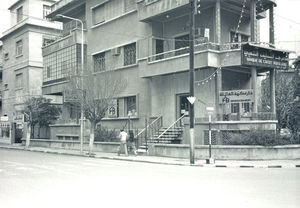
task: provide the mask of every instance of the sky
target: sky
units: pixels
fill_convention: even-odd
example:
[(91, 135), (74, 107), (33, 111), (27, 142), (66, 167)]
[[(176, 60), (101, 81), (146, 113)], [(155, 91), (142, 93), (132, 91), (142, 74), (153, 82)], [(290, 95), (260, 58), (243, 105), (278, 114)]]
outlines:
[[(298, 55), (300, 55), (300, 17), (299, 13), (300, 5), (300, 0), (277, 0), (277, 6), (274, 10), (275, 14), (274, 21), (275, 19), (275, 37), (276, 47), (297, 52)], [(0, 33), (4, 32), (5, 30), (9, 29), (10, 25), (10, 18), (8, 8), (18, 0), (1, 0), (0, 9)], [(268, 42), (268, 17), (261, 22), (261, 42)]]

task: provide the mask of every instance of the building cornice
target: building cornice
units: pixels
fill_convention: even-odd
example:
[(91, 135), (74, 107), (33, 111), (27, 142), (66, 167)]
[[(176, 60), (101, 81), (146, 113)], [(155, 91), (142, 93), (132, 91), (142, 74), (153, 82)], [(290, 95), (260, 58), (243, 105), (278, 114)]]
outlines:
[(62, 29), (61, 25), (56, 22), (52, 22), (47, 20), (44, 20), (37, 18), (28, 17), (23, 20), (10, 28), (8, 30), (4, 31), (2, 37), (0, 38), (1, 40), (8, 36), (12, 33), (21, 28), (27, 25), (31, 25), (40, 27), (53, 29), (56, 30), (60, 30)]

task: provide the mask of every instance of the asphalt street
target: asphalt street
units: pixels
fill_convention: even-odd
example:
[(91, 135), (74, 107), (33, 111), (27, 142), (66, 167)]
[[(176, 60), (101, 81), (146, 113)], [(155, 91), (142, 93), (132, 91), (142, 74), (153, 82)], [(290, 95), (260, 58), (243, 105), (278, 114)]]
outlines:
[(288, 208), (300, 207), (300, 169), (294, 168), (269, 169), (265, 168), (239, 168), (218, 168), (183, 166), (140, 163), (63, 155), (48, 154), (36, 152), (0, 149), (0, 207), (6, 208), (27, 207), (33, 208), (38, 207), (146, 207), (235, 207), (243, 208), (252, 207), (275, 208), (279, 207)]

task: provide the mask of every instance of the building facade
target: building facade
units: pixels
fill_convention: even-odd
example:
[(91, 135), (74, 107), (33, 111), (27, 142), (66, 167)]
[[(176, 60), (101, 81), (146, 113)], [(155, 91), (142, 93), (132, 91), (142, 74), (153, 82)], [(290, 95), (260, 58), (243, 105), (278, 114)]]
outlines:
[[(56, 14), (70, 15), (74, 18), (85, 18), (86, 23), (87, 65), (91, 66), (95, 76), (101, 76), (106, 72), (114, 73), (128, 81), (127, 87), (117, 96), (113, 105), (101, 123), (109, 128), (123, 128), (129, 117), (133, 128), (143, 129), (146, 118), (150, 119), (151, 125), (159, 121), (159, 128), (173, 128), (177, 122), (181, 124), (190, 122), (185, 117), (189, 112), (189, 104), (187, 98), (190, 94), (189, 65), (189, 44), (191, 40), (189, 34), (189, 25), (190, 5), (188, 0), (171, 1), (167, 0), (126, 0), (122, 1), (112, 0), (108, 1), (100, 0), (80, 1), (59, 1), (49, 17), (60, 20)], [(195, 16), (195, 51), (194, 55), (195, 65), (195, 78), (194, 83), (196, 102), (194, 103), (196, 123), (196, 144), (204, 144), (206, 131), (208, 127), (208, 107), (213, 110), (212, 115), (216, 131), (238, 131), (258, 127), (268, 130), (276, 130), (275, 105), (275, 75), (274, 70), (288, 68), (287, 58), (288, 53), (274, 48), (274, 33), (273, 12), (276, 2), (271, 0), (239, 0), (235, 1), (221, 0), (203, 0)], [(271, 113), (258, 112), (258, 76), (263, 73), (270, 73), (271, 85)], [(270, 25), (270, 44), (262, 46), (259, 40), (259, 20), (266, 17), (266, 11), (269, 11)], [(183, 131), (179, 143), (188, 143), (188, 131)], [(49, 88), (52, 94), (57, 89), (62, 93), (57, 82)], [(48, 67), (44, 65), (44, 75)], [(42, 50), (48, 50), (51, 45)]]
[(51, 6), (56, 1), (50, 0), (19, 0), (10, 7), (9, 9), (11, 16), (11, 27), (3, 33), (0, 39), (3, 43), (2, 50), (3, 57), (2, 74), (2, 109), (1, 117), (6, 116), (8, 123), (14, 122), (14, 118), (17, 116), (22, 115), (25, 100), (33, 96), (42, 95), (42, 77), (43, 67), (42, 46), (53, 39), (59, 34), (61, 27), (61, 23), (53, 22), (46, 18), (46, 15), (50, 12)]

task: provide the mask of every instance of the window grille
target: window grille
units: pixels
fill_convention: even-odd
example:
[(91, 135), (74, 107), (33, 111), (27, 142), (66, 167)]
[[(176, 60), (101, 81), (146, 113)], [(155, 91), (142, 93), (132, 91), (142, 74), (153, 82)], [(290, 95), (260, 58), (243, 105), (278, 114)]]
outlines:
[(134, 43), (124, 46), (124, 66), (131, 65), (131, 64), (135, 64), (136, 62), (136, 43)]
[(105, 71), (105, 52), (101, 53), (94, 55), (94, 72)]

